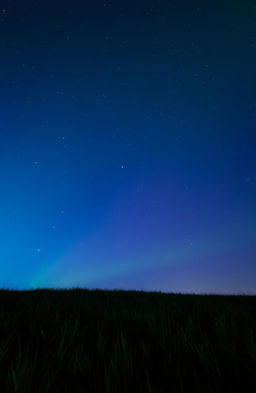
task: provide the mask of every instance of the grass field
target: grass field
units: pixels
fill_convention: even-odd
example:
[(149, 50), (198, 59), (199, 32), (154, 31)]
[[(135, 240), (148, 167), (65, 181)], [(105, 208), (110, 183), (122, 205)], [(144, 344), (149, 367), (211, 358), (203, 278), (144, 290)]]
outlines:
[(93, 290), (75, 288), (70, 290), (58, 290), (42, 289), (26, 291), (0, 289), (0, 393), (56, 393), (61, 392), (84, 393), (88, 392), (115, 393), (161, 393), (196, 392), (200, 393), (227, 392), (256, 393), (256, 296), (243, 296), (166, 294), (160, 292)]

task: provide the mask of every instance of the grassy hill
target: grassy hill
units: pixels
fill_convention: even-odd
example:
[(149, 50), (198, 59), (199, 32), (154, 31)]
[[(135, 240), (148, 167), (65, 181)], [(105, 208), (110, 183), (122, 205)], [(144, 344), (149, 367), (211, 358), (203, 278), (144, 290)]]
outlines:
[(166, 294), (160, 292), (93, 290), (75, 288), (70, 290), (61, 290), (42, 289), (25, 291), (11, 290), (0, 290), (0, 391), (4, 393), (59, 393), (78, 393), (82, 392), (121, 393), (139, 392), (144, 393), (196, 392), (200, 393), (227, 392), (256, 392), (256, 296)]

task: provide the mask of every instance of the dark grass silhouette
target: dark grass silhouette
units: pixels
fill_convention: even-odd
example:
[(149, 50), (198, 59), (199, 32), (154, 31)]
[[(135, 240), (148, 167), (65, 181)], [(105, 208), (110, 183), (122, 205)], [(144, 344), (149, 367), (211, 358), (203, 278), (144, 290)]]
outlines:
[(37, 289), (33, 290), (0, 290), (0, 391), (19, 393), (78, 393), (82, 392), (121, 393), (139, 392), (146, 393), (195, 392), (199, 393), (228, 392), (256, 392), (256, 296), (251, 296), (175, 294), (171, 293), (113, 290), (93, 290), (74, 288), (66, 290)]

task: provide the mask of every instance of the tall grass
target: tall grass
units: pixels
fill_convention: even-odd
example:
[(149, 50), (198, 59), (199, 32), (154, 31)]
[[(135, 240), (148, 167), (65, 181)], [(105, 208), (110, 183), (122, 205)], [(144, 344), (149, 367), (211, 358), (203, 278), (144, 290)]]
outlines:
[(256, 296), (241, 296), (165, 294), (160, 292), (90, 290), (74, 288), (69, 290), (40, 289), (27, 291), (7, 290), (0, 290), (0, 391), (19, 393), (81, 392), (122, 393), (138, 392), (145, 393), (190, 392), (207, 393), (222, 392), (243, 393), (256, 392)]

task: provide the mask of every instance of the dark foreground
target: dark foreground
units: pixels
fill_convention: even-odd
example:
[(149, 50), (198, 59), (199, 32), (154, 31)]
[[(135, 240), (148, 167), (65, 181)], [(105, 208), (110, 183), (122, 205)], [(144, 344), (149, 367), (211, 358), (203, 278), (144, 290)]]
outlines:
[(190, 392), (207, 393), (220, 392), (245, 393), (256, 392), (256, 296), (188, 295), (133, 291), (116, 291), (74, 289), (70, 290), (0, 291), (0, 391), (4, 393), (59, 393), (91, 393), (96, 392), (105, 393), (161, 393)]

